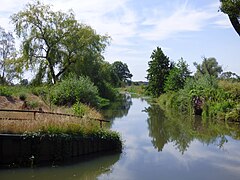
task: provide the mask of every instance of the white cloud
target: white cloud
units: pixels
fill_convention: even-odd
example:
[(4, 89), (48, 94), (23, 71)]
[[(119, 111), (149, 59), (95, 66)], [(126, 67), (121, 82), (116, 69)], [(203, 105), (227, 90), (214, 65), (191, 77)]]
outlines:
[[(94, 28), (100, 34), (107, 34), (111, 36), (112, 40), (110, 47), (107, 48), (106, 59), (112, 61), (117, 59), (125, 61), (132, 66), (133, 67), (129, 67), (138, 73), (136, 78), (144, 80), (145, 74), (145, 68), (152, 50), (157, 46), (167, 46), (174, 51), (176, 51), (173, 46), (169, 46), (168, 44), (163, 44), (162, 40), (177, 39), (178, 37), (179, 41), (193, 36), (191, 32), (207, 31), (212, 27), (215, 29), (224, 29), (229, 27), (232, 28), (226, 15), (218, 11), (219, 7), (219, 2), (214, 3), (208, 2), (203, 3), (184, 0), (178, 0), (159, 2), (158, 0), (149, 2), (148, 1), (122, 0), (95, 0), (40, 0), (46, 4), (52, 4), (52, 7), (55, 11), (60, 10), (66, 12), (71, 8), (75, 13), (76, 17), (79, 21), (87, 24)], [(24, 5), (28, 2), (34, 2), (31, 0), (1, 0), (0, 13), (0, 25), (5, 29), (13, 31), (13, 25), (9, 23), (9, 16), (23, 9)], [(138, 61), (136, 65), (140, 68), (140, 67), (144, 69), (138, 70), (134, 64), (137, 60)], [(195, 56), (200, 56), (199, 54)]]
[(110, 0), (91, 0), (87, 1), (83, 0), (72, 0), (68, 1), (56, 0), (55, 1), (45, 0), (46, 3), (54, 4), (54, 10), (59, 10), (60, 9), (64, 11), (71, 9), (73, 9), (75, 13), (78, 20), (84, 23), (91, 25), (98, 33), (105, 34), (109, 34), (112, 38), (114, 45), (120, 45), (118, 44), (124, 45), (128, 44), (127, 38), (135, 35), (136, 21), (136, 17), (133, 11), (128, 8), (127, 4), (129, 0), (115, 0), (114, 3)]
[(148, 40), (157, 40), (155, 39), (161, 40), (169, 38), (180, 33), (192, 31), (199, 31), (203, 29), (204, 27), (208, 25), (208, 21), (217, 16), (213, 13), (209, 12), (188, 7), (185, 3), (177, 9), (173, 9), (173, 13), (166, 17), (166, 16), (162, 17), (157, 14), (153, 15), (153, 18), (146, 19), (142, 24), (144, 26), (148, 26), (153, 27), (149, 31), (141, 33), (140, 36)]
[(227, 16), (222, 14), (223, 15), (219, 16), (219, 20), (218, 18), (214, 23), (217, 27), (224, 28), (232, 28), (232, 26), (230, 22), (230, 21)]

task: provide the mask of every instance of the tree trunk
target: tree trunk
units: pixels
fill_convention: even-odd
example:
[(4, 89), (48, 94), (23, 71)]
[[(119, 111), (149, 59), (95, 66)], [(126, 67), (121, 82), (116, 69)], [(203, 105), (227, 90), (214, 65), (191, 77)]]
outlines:
[(51, 76), (52, 76), (53, 83), (56, 84), (57, 80), (57, 78), (55, 74), (53, 64), (52, 66), (51, 60), (48, 60), (49, 64), (49, 68)]
[(237, 16), (232, 17), (234, 16), (229, 16), (230, 21), (235, 30), (238, 34), (240, 37), (240, 24), (238, 19)]

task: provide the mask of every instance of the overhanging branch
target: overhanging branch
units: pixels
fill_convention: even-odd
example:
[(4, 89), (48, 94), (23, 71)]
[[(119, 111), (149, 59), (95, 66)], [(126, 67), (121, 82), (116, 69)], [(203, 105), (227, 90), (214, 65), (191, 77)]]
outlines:
[(230, 21), (235, 30), (238, 34), (240, 37), (240, 24), (238, 18), (239, 17), (233, 16), (229, 16)]

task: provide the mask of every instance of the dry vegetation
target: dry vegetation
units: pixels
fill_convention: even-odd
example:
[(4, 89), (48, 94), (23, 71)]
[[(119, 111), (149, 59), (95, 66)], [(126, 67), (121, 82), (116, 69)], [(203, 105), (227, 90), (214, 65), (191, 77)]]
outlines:
[[(36, 120), (34, 120), (33, 113), (25, 113), (13, 112), (15, 113), (9, 112), (0, 112), (0, 117), (2, 118), (0, 124), (0, 132), (3, 133), (17, 133), (34, 132), (45, 131), (43, 132), (54, 131), (58, 131), (62, 130), (64, 132), (71, 131), (73, 127), (74, 128), (79, 128), (79, 130), (83, 129), (83, 128), (87, 130), (98, 128), (100, 127), (99, 122), (90, 118), (90, 116), (101, 118), (101, 116), (98, 112), (94, 111), (92, 111), (89, 116), (85, 116), (81, 118), (76, 117), (72, 117), (60, 115), (45, 114), (41, 114), (37, 113), (36, 116)], [(10, 120), (10, 118), (17, 118), (20, 120)]]
[[(86, 106), (85, 108), (87, 112), (83, 117), (74, 117), (61, 115), (47, 114), (37, 113), (34, 120), (34, 112), (8, 112), (4, 111), (0, 112), (0, 133), (16, 133), (37, 132), (48, 132), (52, 133), (61, 132), (66, 132), (73, 131), (80, 132), (84, 131), (88, 131), (92, 129), (98, 129), (100, 126), (100, 122), (93, 119), (102, 119), (101, 114), (94, 109)], [(23, 102), (16, 98), (8, 99), (6, 97), (0, 96), (0, 105), (1, 109), (20, 109)], [(71, 109), (64, 107), (55, 107), (53, 112), (69, 113), (73, 113)], [(40, 101), (44, 111), (50, 111), (47, 105)], [(31, 99), (35, 99), (32, 96)]]

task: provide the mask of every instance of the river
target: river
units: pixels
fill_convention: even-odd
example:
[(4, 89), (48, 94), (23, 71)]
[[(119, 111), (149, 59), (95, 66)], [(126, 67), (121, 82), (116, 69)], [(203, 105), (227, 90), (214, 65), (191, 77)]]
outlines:
[(107, 154), (99, 156), (88, 157), (84, 160), (78, 163), (61, 166), (47, 167), (41, 167), (30, 169), (20, 169), (0, 170), (0, 180), (9, 179), (9, 180), (18, 179), (37, 179), (41, 180), (56, 179), (60, 180), (75, 179), (98, 179), (103, 180), (107, 179), (126, 180), (142, 180), (175, 179), (206, 180), (211, 179), (236, 180), (240, 180), (240, 141), (238, 140), (240, 136), (239, 127), (227, 124), (216, 123), (209, 121), (204, 121), (199, 117), (195, 118), (190, 116), (183, 117), (176, 114), (177, 113), (163, 111), (158, 105), (151, 105), (145, 100), (141, 98), (131, 98), (127, 95), (123, 104), (118, 104), (114, 106), (106, 112), (106, 117), (111, 120), (110, 128), (119, 132), (124, 142), (124, 148), (122, 154)]

